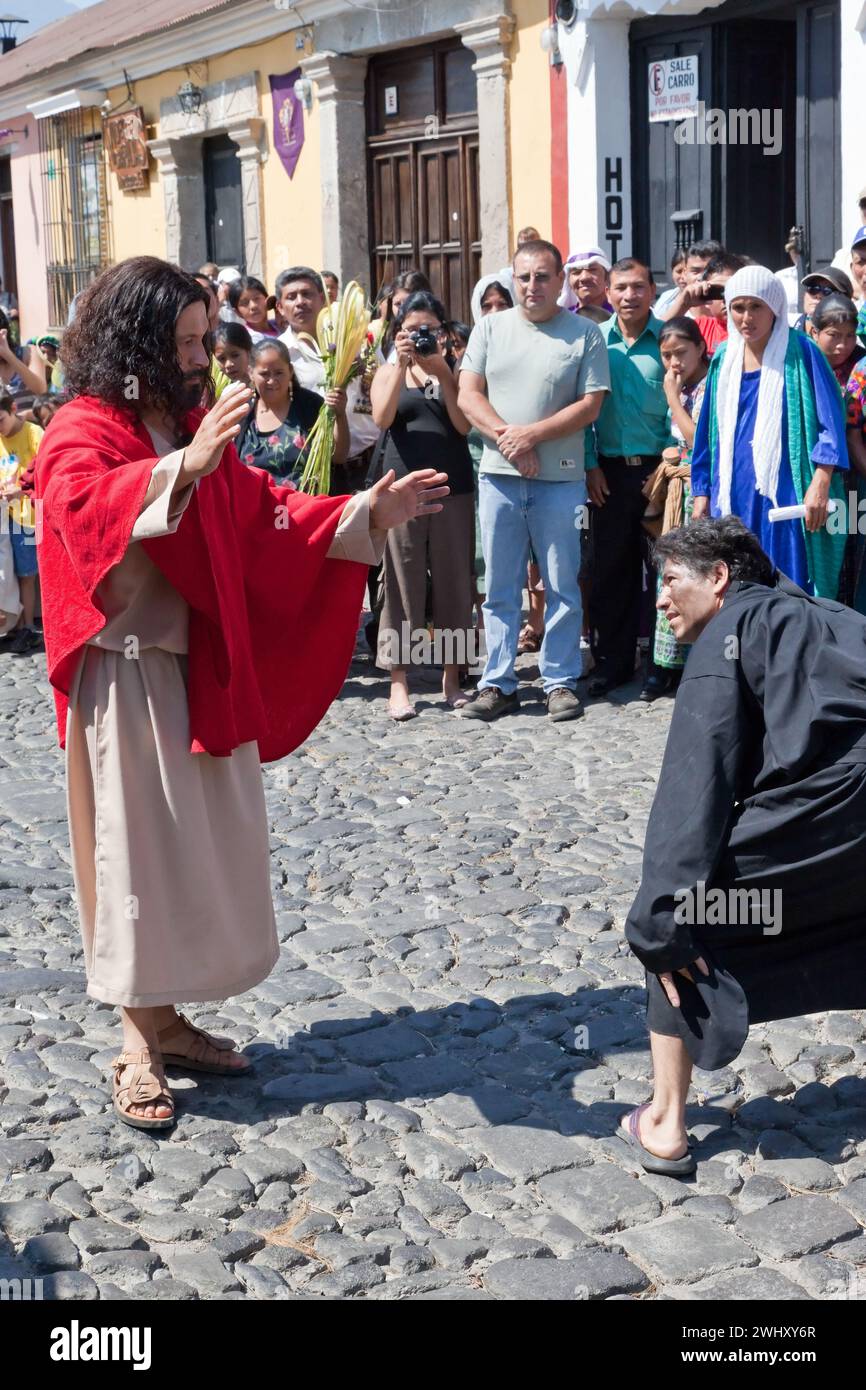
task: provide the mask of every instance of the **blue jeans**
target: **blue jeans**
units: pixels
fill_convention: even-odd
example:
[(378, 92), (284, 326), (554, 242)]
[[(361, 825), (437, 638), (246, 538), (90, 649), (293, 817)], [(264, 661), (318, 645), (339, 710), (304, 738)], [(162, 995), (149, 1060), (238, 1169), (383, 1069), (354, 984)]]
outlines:
[(515, 665), (530, 544), (539, 566), (545, 589), (545, 633), (539, 659), (539, 669), (545, 694), (563, 686), (574, 690), (582, 671), (580, 640), (582, 628), (582, 606), (578, 578), (580, 563), (582, 527), (586, 516), (586, 481), (554, 482), (495, 474), (482, 474), (479, 481), (479, 514), (487, 584), (484, 612), (487, 659), (479, 689), (497, 685), (506, 695), (517, 689)]

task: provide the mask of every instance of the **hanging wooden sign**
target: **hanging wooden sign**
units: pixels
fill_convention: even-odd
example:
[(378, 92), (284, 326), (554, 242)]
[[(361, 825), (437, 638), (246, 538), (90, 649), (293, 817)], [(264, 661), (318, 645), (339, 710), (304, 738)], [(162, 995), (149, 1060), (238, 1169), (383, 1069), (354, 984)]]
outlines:
[(142, 108), (136, 107), (131, 110), (108, 116), (103, 123), (105, 145), (110, 167), (117, 176), (119, 188), (124, 191), (147, 189), (149, 182), (149, 153), (146, 140), (146, 131)]

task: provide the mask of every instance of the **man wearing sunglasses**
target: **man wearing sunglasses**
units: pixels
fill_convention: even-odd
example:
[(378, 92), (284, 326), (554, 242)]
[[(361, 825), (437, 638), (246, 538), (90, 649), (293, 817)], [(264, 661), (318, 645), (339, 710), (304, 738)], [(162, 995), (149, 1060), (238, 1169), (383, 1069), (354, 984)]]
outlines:
[(853, 297), (851, 279), (834, 265), (813, 272), (803, 278), (801, 282), (803, 289), (803, 314), (796, 320), (795, 328), (808, 333), (812, 315), (822, 299), (832, 294), (842, 294), (849, 298)]
[(583, 437), (598, 415), (610, 382), (606, 348), (598, 326), (561, 308), (557, 302), (565, 281), (560, 251), (546, 240), (524, 243), (513, 259), (516, 307), (482, 317), (472, 332), (460, 371), (459, 407), (484, 438), (479, 484), (479, 515), (487, 581), (484, 615), (488, 656), (476, 699), (461, 711), (463, 717), (491, 720), (519, 709), (515, 670), (524, 584), (530, 547), (540, 568), (545, 590), (545, 632), (538, 665), (550, 719), (573, 720), (583, 712), (575, 687), (582, 674), (581, 652), (582, 608), (578, 578), (582, 533), (587, 512)]

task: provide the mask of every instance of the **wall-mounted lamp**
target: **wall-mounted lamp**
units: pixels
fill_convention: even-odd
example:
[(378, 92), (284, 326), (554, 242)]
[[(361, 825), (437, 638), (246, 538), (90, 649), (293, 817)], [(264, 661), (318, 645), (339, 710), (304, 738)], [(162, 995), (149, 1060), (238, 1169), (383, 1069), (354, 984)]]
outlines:
[(313, 101), (313, 86), (312, 82), (309, 78), (303, 77), (295, 81), (293, 88), (294, 94), (297, 99), (302, 102), (305, 111), (309, 113), (312, 109)]
[(202, 104), (203, 90), (187, 79), (178, 90), (177, 96), (182, 112), (189, 117), (197, 114)]
[(544, 51), (549, 53), (551, 66), (558, 66), (562, 64), (563, 60), (558, 41), (558, 29), (556, 24), (551, 24), (541, 31), (540, 40), (541, 46)]
[(4, 139), (17, 134), (23, 134), (26, 138), (28, 135), (28, 127), (26, 126), (22, 128), (4, 128), (0, 129), (0, 139)]

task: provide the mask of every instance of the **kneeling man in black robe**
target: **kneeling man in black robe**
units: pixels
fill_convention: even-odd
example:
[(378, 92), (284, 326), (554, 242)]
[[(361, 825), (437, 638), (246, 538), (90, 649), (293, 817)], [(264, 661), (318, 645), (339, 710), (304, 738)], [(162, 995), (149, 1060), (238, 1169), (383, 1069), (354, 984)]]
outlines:
[(751, 1023), (866, 1005), (866, 619), (840, 604), (808, 596), (776, 571), (755, 537), (735, 517), (702, 520), (664, 534), (654, 550), (662, 581), (658, 604), (680, 642), (692, 645), (677, 696), (665, 756), (647, 830), (641, 885), (626, 924), (627, 940), (647, 971), (648, 1014), (654, 1074), (654, 1100), (623, 1118), (622, 1129), (647, 1170), (684, 1175), (695, 1167), (685, 1128), (685, 1106), (693, 1062), (707, 1071), (725, 1066), (740, 1052)]

